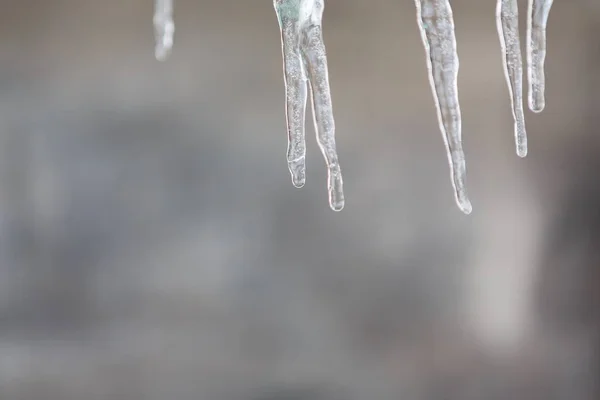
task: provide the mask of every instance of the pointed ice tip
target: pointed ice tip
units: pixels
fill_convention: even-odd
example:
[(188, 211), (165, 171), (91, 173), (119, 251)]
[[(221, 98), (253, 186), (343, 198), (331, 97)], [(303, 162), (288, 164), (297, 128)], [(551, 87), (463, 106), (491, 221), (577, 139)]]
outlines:
[(472, 206), (469, 200), (462, 200), (464, 201), (459, 201), (458, 204), (459, 207), (462, 212), (467, 215), (471, 214), (472, 210)]
[(527, 156), (528, 152), (528, 151), (527, 147), (517, 147), (517, 154), (520, 158), (524, 158)]

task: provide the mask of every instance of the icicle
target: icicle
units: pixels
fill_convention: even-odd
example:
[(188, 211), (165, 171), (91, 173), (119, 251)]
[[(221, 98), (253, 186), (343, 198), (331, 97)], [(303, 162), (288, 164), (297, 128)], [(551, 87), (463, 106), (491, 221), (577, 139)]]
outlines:
[[(284, 76), (286, 95), (286, 113), (288, 136), (288, 146), (287, 155), (288, 165), (294, 186), (301, 187), (305, 185), (305, 156), (306, 152), (305, 141), (305, 115), (307, 95), (307, 80), (300, 49), (301, 37), (301, 19), (280, 15), (279, 17), (281, 32), (282, 48), (284, 64)], [(282, 4), (278, 9), (276, 4), (276, 9), (279, 14), (284, 12)]]
[(517, 0), (497, 0), (496, 19), (502, 52), (504, 71), (508, 86), (513, 116), (515, 123), (514, 130), (517, 152), (520, 157), (525, 157), (527, 154), (527, 139), (525, 127), (522, 92), (523, 92), (522, 71), (522, 60), (519, 37), (518, 8)]
[(155, 0), (155, 7), (153, 21), (154, 26), (156, 47), (155, 48), (155, 57), (160, 61), (166, 60), (170, 54), (173, 44), (174, 27), (173, 16), (174, 0)]
[(317, 141), (325, 159), (328, 170), (328, 187), (330, 207), (335, 211), (340, 211), (344, 206), (343, 183), (335, 142), (335, 127), (332, 109), (326, 53), (322, 35), (322, 18), (325, 0), (274, 0), (274, 6), (278, 17), (281, 34), (286, 96), (286, 113), (288, 140), (287, 160), (293, 183), (297, 187), (302, 187), (305, 183), (305, 136), (304, 129), (307, 94), (307, 77), (310, 84), (312, 105)]
[(545, 80), (544, 65), (546, 54), (546, 27), (549, 13), (554, 0), (529, 0), (528, 8), (527, 27), (527, 53), (528, 75), (529, 91), (528, 96), (529, 108), (534, 112), (541, 112), (545, 106)]
[(457, 80), (459, 65), (456, 47), (453, 16), (449, 0), (415, 0), (418, 24), (426, 52), (426, 58), (430, 81), (437, 110), (440, 129), (444, 139), (451, 172), (456, 201), (460, 209), (466, 214), (471, 214), (472, 208), (466, 189), (466, 165), (461, 140), (461, 115), (458, 97)]

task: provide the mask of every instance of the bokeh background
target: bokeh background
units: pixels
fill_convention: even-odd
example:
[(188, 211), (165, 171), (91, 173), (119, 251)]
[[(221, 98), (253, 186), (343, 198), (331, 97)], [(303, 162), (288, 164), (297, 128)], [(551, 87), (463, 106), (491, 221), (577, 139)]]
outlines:
[[(600, 7), (595, 0), (555, 1), (548, 28), (547, 109), (541, 114), (526, 113), (530, 153), (523, 161), (515, 155), (511, 116), (494, 17), (495, 1), (453, 0), (461, 65), (459, 80), (472, 215), (464, 216), (454, 204), (442, 139), (439, 132), (412, 0), (327, 0), (324, 23), (337, 128), (338, 149), (345, 179), (346, 207), (340, 214), (328, 210), (324, 165), (309, 121), (307, 185), (302, 189), (292, 187), (285, 159), (286, 141), (279, 32), (271, 0), (176, 0), (175, 52), (165, 64), (154, 60), (151, 0), (0, 0), (0, 32), (0, 400), (482, 400), (592, 400), (600, 398), (600, 294), (600, 98)], [(522, 1), (522, 32), (526, 4)]]

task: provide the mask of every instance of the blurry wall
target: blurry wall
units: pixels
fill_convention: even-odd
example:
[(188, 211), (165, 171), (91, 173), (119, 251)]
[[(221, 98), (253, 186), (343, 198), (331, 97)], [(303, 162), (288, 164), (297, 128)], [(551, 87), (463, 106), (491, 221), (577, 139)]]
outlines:
[(370, 0), (328, 0), (324, 20), (340, 157), (345, 180), (346, 208), (337, 214), (327, 208), (324, 165), (309, 122), (307, 186), (294, 190), (287, 171), (280, 42), (271, 1), (177, 0), (174, 54), (165, 64), (153, 60), (152, 1), (3, 0), (0, 27), (0, 394), (1, 400), (190, 399), (212, 400), (517, 399), (598, 399), (598, 271), (600, 240), (598, 165), (598, 82), (600, 11), (592, 0), (556, 1), (548, 24), (547, 107), (541, 115), (526, 113), (530, 152), (524, 161), (515, 156), (512, 122), (491, 1), (453, 0), (461, 65), (459, 80), (469, 189), (475, 212), (467, 218), (454, 205), (442, 139), (439, 133), (412, 1)]

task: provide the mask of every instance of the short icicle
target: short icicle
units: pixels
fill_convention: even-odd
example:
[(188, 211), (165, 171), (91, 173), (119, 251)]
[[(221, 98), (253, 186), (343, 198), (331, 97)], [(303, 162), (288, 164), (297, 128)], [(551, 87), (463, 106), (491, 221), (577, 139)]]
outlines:
[(438, 114), (439, 125), (445, 144), (450, 167), (456, 202), (461, 210), (466, 214), (471, 214), (472, 208), (466, 189), (466, 164), (462, 147), (461, 136), (461, 114), (458, 96), (457, 79), (459, 65), (454, 28), (453, 15), (449, 0), (415, 0), (418, 24), (425, 49), (430, 82)]

